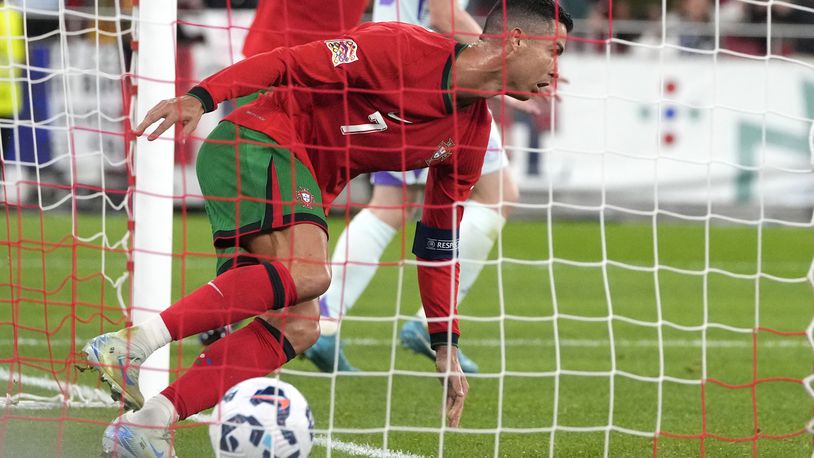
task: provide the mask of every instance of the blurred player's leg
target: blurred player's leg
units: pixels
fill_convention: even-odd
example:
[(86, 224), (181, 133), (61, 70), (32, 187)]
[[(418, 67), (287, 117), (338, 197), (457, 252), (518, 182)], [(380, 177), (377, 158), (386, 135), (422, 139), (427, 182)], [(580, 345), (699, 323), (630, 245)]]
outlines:
[(402, 208), (406, 196), (407, 202), (413, 202), (418, 194), (417, 187), (408, 187), (405, 192), (402, 186), (374, 185), (373, 195), (368, 208), (361, 211), (353, 218), (338, 240), (332, 258), (332, 283), (322, 300), (329, 317), (339, 318), (353, 307), (374, 276), (384, 250), (401, 227), (405, 219), (411, 218), (414, 211), (413, 207), (408, 207), (403, 213)]
[[(414, 186), (405, 187), (402, 182), (388, 172), (374, 174), (373, 179), (374, 186), (373, 195), (368, 208), (361, 211), (354, 217), (339, 237), (332, 258), (332, 280), (331, 285), (320, 302), (322, 316), (334, 320), (338, 320), (353, 307), (374, 276), (382, 254), (405, 220), (409, 220), (414, 212), (414, 207), (404, 207), (403, 202), (414, 202), (421, 188)], [(343, 346), (339, 340), (336, 332), (326, 332), (323, 326), (323, 332), (316, 344), (305, 352), (305, 356), (324, 372), (356, 370), (350, 363), (344, 353)]]
[[(470, 198), (466, 205), (459, 233), (460, 240), (459, 251), (460, 273), (458, 300), (459, 306), (479, 275), (506, 220), (509, 210), (504, 204), (518, 202), (519, 193), (505, 154), (496, 125), (493, 123), (487, 152), (485, 158), (481, 177), (476, 185)], [(400, 338), (405, 347), (434, 359), (435, 355), (430, 346), (429, 335), (423, 309), (419, 309), (416, 319), (405, 324), (400, 331)], [(459, 350), (458, 357), (463, 371), (469, 373), (478, 373), (478, 365)]]
[(487, 175), (483, 175), (473, 191), (471, 199), (466, 205), (461, 225), (460, 246), (460, 259), (461, 269), (458, 296), (459, 303), (463, 300), (481, 272), (499, 234), (505, 224), (510, 208), (501, 204), (517, 202), (518, 198), (517, 188), (509, 168), (505, 167), (501, 170)]

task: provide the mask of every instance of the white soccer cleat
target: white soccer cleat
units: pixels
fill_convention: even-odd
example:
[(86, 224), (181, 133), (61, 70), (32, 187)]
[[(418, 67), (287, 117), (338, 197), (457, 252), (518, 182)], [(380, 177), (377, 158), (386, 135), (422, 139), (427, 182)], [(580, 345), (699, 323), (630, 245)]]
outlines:
[(169, 430), (163, 427), (140, 425), (133, 418), (134, 412), (127, 412), (113, 421), (105, 430), (102, 442), (103, 456), (122, 458), (171, 458), (176, 456), (172, 444), (172, 440)]
[(92, 339), (84, 346), (83, 351), (86, 360), (76, 365), (81, 371), (91, 367), (100, 373), (102, 380), (110, 386), (112, 398), (117, 401), (123, 398), (127, 409), (138, 410), (144, 405), (144, 399), (139, 387), (139, 372), (141, 364), (145, 361), (148, 355), (137, 346), (128, 340), (128, 329), (124, 329), (117, 332), (103, 334)]

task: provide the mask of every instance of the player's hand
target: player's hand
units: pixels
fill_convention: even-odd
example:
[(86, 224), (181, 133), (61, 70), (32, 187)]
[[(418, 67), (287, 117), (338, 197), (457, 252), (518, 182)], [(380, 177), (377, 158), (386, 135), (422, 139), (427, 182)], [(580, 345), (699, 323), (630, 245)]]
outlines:
[(468, 383), (459, 363), (457, 353), (457, 347), (451, 346), (441, 346), (436, 349), (436, 369), (441, 374), (446, 375), (446, 377), (441, 379), (442, 385), (446, 379), (447, 387), (447, 396), (446, 400), (447, 420), (448, 426), (454, 428), (459, 426), (461, 416), (463, 411), (465, 399), (469, 389)]
[(187, 95), (174, 98), (163, 100), (153, 107), (147, 114), (142, 122), (138, 125), (134, 131), (135, 135), (141, 136), (147, 128), (159, 120), (163, 119), (163, 121), (153, 132), (148, 135), (148, 141), (154, 140), (171, 127), (177, 123), (181, 123), (184, 127), (183, 132), (185, 136), (191, 134), (195, 129), (200, 119), (204, 113), (204, 108), (197, 98)]

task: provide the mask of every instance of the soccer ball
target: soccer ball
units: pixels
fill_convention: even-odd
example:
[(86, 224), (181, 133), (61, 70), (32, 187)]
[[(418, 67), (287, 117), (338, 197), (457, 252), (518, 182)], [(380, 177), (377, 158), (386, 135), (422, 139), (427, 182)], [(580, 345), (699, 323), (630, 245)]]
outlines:
[(244, 381), (231, 388), (215, 408), (213, 414), (213, 422), (209, 427), (209, 436), (216, 456), (226, 458), (303, 458), (309, 455), (313, 442), (313, 418), (307, 402), (302, 394), (292, 385), (273, 378), (258, 377)]

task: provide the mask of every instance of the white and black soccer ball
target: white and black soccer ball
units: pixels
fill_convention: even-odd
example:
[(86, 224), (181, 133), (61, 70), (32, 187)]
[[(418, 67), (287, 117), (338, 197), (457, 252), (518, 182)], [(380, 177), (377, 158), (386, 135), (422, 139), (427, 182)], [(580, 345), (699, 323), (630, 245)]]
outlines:
[(231, 388), (215, 408), (209, 430), (210, 438), (216, 458), (306, 458), (310, 453), (313, 442), (313, 430), (314, 422), (308, 403), (302, 394), (292, 385), (273, 378), (258, 377), (244, 381)]

